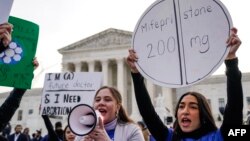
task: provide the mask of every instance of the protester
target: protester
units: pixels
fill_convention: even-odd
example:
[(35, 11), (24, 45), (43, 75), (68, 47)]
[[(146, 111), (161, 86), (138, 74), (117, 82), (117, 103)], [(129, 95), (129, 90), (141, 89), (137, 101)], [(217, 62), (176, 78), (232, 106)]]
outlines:
[(224, 115), (224, 119), (222, 125), (218, 130), (217, 128), (208, 103), (206, 99), (202, 94), (195, 92), (188, 92), (182, 95), (179, 100), (176, 107), (175, 116), (176, 120), (174, 124), (174, 129), (169, 128), (166, 126), (164, 124), (156, 113), (151, 101), (147, 90), (144, 84), (144, 79), (138, 71), (134, 63), (138, 60), (138, 58), (135, 51), (131, 49), (129, 50), (129, 54), (127, 58), (127, 63), (131, 69), (131, 75), (132, 75), (136, 99), (139, 110), (150, 132), (157, 141), (187, 140), (190, 141), (201, 140), (212, 141), (224, 140), (227, 135), (226, 130), (226, 125), (242, 125), (243, 112), (243, 94), (241, 80), (241, 73), (238, 67), (238, 59), (236, 56), (236, 52), (241, 44), (241, 40), (237, 37), (237, 28), (232, 28), (230, 36), (227, 41), (228, 47), (230, 47), (230, 51), (225, 60), (227, 81), (227, 104), (225, 108)]
[[(27, 89), (14, 88), (10, 93), (10, 95), (9, 95), (1, 106), (0, 109), (0, 131), (2, 131), (6, 126), (11, 119), (15, 112), (19, 106), (22, 98), (26, 90)], [(34, 69), (35, 69), (40, 65), (35, 57), (33, 61)]]
[(32, 133), (31, 137), (32, 135), (32, 139), (34, 139), (36, 135), (36, 133)]
[(29, 132), (29, 128), (27, 127), (25, 128), (24, 128), (23, 132), (24, 136), (25, 134), (28, 139), (28, 141), (32, 140), (31, 139)]
[(22, 128), (23, 130), (22, 125), (19, 124), (15, 126), (15, 133), (12, 134), (8, 136), (8, 141), (28, 141), (28, 139), (25, 134), (22, 133)]
[[(24, 89), (14, 88), (4, 102), (0, 107), (0, 131), (2, 131), (9, 123), (9, 122), (17, 109), (19, 107), (22, 97), (24, 94), (26, 90)], [(2, 53), (6, 48), (7, 50), (8, 46), (12, 39), (11, 34), (13, 30), (13, 25), (9, 23), (5, 23), (0, 25), (0, 53)], [(39, 64), (36, 58), (33, 59), (34, 71), (39, 65)], [(1, 136), (1, 140), (4, 140), (4, 138), (7, 140), (4, 136)]]
[(4, 136), (0, 135), (0, 141), (8, 141), (8, 139)]
[(64, 130), (62, 128), (62, 123), (59, 121), (55, 123), (55, 130), (54, 130), (51, 122), (48, 116), (49, 115), (42, 115), (42, 117), (46, 126), (48, 133), (48, 134), (43, 137), (42, 141), (52, 141), (50, 140), (57, 141), (62, 141), (64, 136)]
[(42, 132), (41, 128), (40, 130), (36, 130), (36, 132), (35, 137), (31, 140), (34, 141), (42, 141), (43, 139)]
[(45, 136), (42, 141), (74, 141), (76, 136), (70, 129), (69, 126), (66, 126), (63, 131), (63, 139), (60, 138), (60, 135), (57, 134), (55, 130), (54, 131), (50, 120), (48, 119), (50, 118), (46, 115), (42, 115), (43, 118), (47, 129), (48, 131), (48, 135)]
[(84, 137), (83, 141), (93, 141), (91, 140), (100, 141), (111, 141), (109, 140), (116, 141), (144, 141), (144, 140), (141, 129), (139, 127), (132, 119), (130, 119), (125, 110), (122, 104), (122, 99), (121, 95), (118, 90), (112, 87), (104, 86), (97, 91), (95, 96), (94, 99), (94, 109), (99, 111), (101, 115), (101, 117), (99, 117), (99, 123), (91, 133)]
[(42, 141), (60, 141), (60, 139), (59, 134), (58, 136), (53, 128), (53, 126), (48, 116), (49, 115), (42, 115), (42, 117), (43, 119), (48, 132), (48, 134), (44, 137)]
[(64, 134), (63, 141), (75, 141), (76, 136), (70, 129), (68, 125), (64, 128)]
[(59, 138), (62, 140), (64, 135), (64, 131), (62, 127), (62, 123), (59, 121), (55, 123), (55, 131)]
[(2, 134), (4, 137), (8, 137), (10, 135), (11, 131), (11, 126), (9, 122), (8, 122), (4, 129), (3, 128)]

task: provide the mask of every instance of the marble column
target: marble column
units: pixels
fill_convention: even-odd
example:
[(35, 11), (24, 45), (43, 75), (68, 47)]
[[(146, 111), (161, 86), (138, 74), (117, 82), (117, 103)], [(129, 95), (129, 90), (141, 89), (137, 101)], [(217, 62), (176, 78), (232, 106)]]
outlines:
[(128, 82), (125, 79), (125, 73), (126, 71), (124, 65), (124, 58), (119, 58), (116, 60), (117, 64), (117, 87), (121, 94), (122, 94), (123, 102), (124, 107), (127, 107), (127, 92), (125, 90), (125, 82)]
[(172, 106), (175, 104), (173, 104), (175, 96), (174, 92), (173, 92), (172, 88), (170, 88), (162, 87), (162, 92), (164, 96), (166, 101), (164, 102), (166, 107), (169, 109), (170, 113), (170, 114), (174, 115), (174, 111), (173, 111), (175, 107)]
[(103, 85), (108, 85), (108, 59), (104, 59), (101, 61), (103, 76)]
[(61, 71), (64, 72), (68, 71), (68, 64), (66, 63), (62, 63), (62, 67)]
[(83, 63), (79, 62), (75, 62), (74, 64), (75, 66), (75, 72), (81, 72), (81, 64)]
[(135, 122), (143, 120), (142, 119), (142, 118), (139, 111), (136, 100), (134, 90), (134, 86), (132, 78), (131, 77), (132, 88), (131, 86), (132, 101), (132, 114), (130, 115), (131, 117)]
[(87, 71), (92, 72), (94, 72), (95, 62), (94, 60), (91, 60), (87, 62), (88, 64), (88, 68), (89, 70)]

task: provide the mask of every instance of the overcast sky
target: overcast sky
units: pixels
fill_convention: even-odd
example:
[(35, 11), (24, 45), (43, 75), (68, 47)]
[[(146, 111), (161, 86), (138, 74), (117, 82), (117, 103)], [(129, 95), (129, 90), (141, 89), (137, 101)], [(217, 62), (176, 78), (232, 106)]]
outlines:
[[(109, 28), (115, 28), (129, 31), (133, 31), (136, 24), (142, 14), (155, 0), (14, 0), (10, 15), (31, 21), (39, 25), (40, 29), (39, 38), (36, 56), (37, 56), (40, 63), (40, 68), (35, 71), (35, 76), (32, 87), (42, 87), (44, 74), (39, 75), (41, 71), (46, 70), (43, 72), (60, 72), (61, 55), (59, 54), (57, 50), (70, 44), (78, 41), (92, 35), (100, 32)], [(234, 26), (238, 28), (238, 34), (242, 41), (242, 46), (238, 53), (240, 60), (240, 67), (243, 72), (250, 72), (250, 64), (248, 60), (250, 59), (250, 41), (249, 37), (250, 31), (249, 27), (250, 23), (246, 18), (249, 17), (250, 9), (247, 0), (222, 0), (231, 15)], [(223, 66), (214, 74), (221, 74), (224, 70)]]

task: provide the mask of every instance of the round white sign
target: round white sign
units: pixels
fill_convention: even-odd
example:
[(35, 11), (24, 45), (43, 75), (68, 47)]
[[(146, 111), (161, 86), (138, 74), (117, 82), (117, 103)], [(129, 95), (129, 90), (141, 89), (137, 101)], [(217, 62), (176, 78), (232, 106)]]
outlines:
[(220, 1), (212, 0), (157, 0), (145, 11), (139, 20), (135, 28), (132, 40), (132, 46), (139, 58), (136, 65), (141, 74), (147, 79), (151, 80), (158, 85), (174, 88), (192, 85), (200, 81), (209, 76), (218, 69), (218, 68), (223, 62), (228, 53), (226, 41), (230, 34), (230, 30), (232, 27), (232, 22), (231, 17), (225, 6)]

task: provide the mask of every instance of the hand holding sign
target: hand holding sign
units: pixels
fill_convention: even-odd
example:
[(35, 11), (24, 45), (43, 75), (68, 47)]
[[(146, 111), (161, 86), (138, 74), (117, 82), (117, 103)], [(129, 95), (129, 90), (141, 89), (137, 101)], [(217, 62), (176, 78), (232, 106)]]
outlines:
[(12, 29), (12, 25), (7, 23), (11, 9), (13, 2), (13, 0), (0, 0), (0, 53), (6, 48), (9, 43), (11, 39), (11, 38), (10, 34)]
[(42, 100), (41, 109), (40, 114), (45, 115), (68, 115), (72, 108), (79, 104), (83, 104), (92, 105), (93, 103), (95, 93), (97, 89), (99, 89), (102, 83), (102, 73), (100, 72), (66, 72), (62, 73), (50, 73), (46, 74), (45, 79)]
[(6, 23), (8, 20), (12, 5), (13, 5), (13, 0), (0, 0), (0, 24)]
[(195, 83), (199, 82), (213, 73), (222, 63), (228, 53), (226, 41), (230, 34), (230, 29), (232, 26), (232, 22), (229, 14), (226, 8), (220, 1), (212, 0), (176, 0), (172, 1), (168, 0), (158, 0), (151, 5), (143, 14), (137, 24), (134, 31), (132, 45), (139, 58), (136, 64), (137, 68), (144, 77), (151, 80), (156, 84), (168, 87), (182, 87), (195, 84)]
[(31, 63), (35, 55), (38, 41), (39, 31), (39, 26), (36, 24), (26, 20), (15, 17), (10, 16), (9, 19), (9, 23), (10, 23), (14, 25), (15, 29), (12, 33), (12, 39), (8, 47), (1, 52), (0, 53), (0, 85), (4, 86), (8, 86), (18, 88), (30, 89), (34, 75), (33, 73), (34, 67)]

